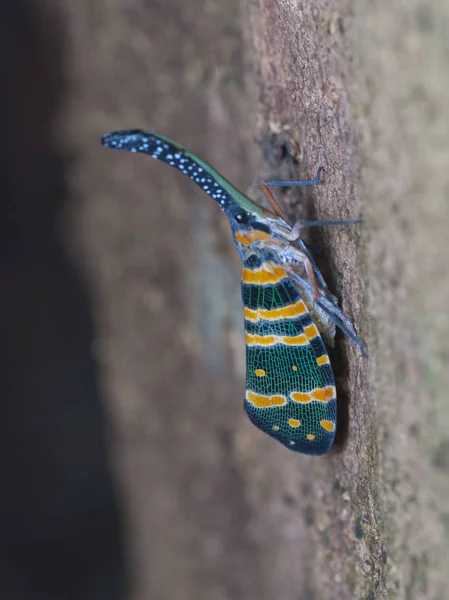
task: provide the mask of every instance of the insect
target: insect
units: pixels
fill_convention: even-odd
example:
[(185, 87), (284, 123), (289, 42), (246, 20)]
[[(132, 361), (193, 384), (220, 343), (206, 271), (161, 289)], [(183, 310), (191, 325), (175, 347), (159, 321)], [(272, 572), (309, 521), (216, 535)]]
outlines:
[(300, 236), (301, 226), (351, 224), (355, 221), (302, 221), (291, 226), (270, 190), (270, 185), (316, 185), (320, 180), (320, 168), (315, 180), (286, 182), (282, 181), (263, 182), (260, 186), (267, 196), (273, 210), (259, 205), (237, 189), (212, 167), (184, 147), (161, 135), (142, 129), (108, 133), (103, 136), (102, 143), (107, 148), (145, 153), (182, 171), (218, 203), (229, 220), (235, 245), (242, 261), (242, 278), (241, 285), (245, 324), (247, 372), (244, 406), (249, 418), (256, 426), (291, 450), (311, 455), (320, 455), (329, 451), (335, 438), (336, 422), (336, 388), (330, 361), (323, 339), (332, 347), (336, 325), (356, 344), (363, 348), (351, 322), (339, 309), (336, 297), (331, 294), (310, 253)]

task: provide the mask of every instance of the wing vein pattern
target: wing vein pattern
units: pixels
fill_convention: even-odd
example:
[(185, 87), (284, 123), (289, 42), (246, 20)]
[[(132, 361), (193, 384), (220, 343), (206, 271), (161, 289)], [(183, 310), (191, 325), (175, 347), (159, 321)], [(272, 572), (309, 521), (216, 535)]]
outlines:
[(246, 338), (247, 376), (244, 406), (251, 421), (259, 428), (292, 450), (312, 455), (321, 455), (329, 450), (334, 440), (336, 425), (336, 393), (334, 379), (327, 351), (317, 328), (297, 289), (284, 271), (274, 255), (267, 252), (251, 252), (243, 259), (242, 284), (242, 298), (244, 306)]

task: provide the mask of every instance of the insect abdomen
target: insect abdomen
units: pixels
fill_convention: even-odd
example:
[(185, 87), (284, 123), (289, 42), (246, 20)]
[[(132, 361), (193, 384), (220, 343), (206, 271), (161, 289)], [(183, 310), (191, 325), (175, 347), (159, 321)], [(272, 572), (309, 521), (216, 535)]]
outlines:
[(247, 367), (247, 386), (244, 406), (250, 420), (260, 429), (294, 451), (315, 455), (325, 454), (334, 442), (336, 423), (336, 393), (333, 374), (324, 344), (307, 308), (302, 301), (298, 292), (279, 265), (252, 254), (243, 262), (242, 293), (245, 315)]

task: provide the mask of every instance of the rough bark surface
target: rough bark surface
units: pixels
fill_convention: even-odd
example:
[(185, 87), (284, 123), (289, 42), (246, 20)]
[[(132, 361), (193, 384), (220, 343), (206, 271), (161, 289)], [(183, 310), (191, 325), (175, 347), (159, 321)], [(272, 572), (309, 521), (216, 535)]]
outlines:
[[(114, 420), (113, 447), (127, 520), (128, 546), (136, 599), (180, 599), (334, 600), (386, 598), (444, 600), (448, 587), (449, 410), (446, 403), (449, 326), (445, 300), (449, 293), (447, 141), (448, 81), (440, 72), (449, 52), (449, 14), (444, 1), (360, 2), (341, 0), (248, 0), (240, 7), (238, 0), (164, 0), (97, 3), (58, 0), (71, 32), (72, 93), (67, 112), (67, 136), (79, 159), (73, 174), (73, 190), (81, 199), (71, 212), (79, 263), (90, 281), (96, 309), (98, 334), (95, 351), (104, 373), (104, 392)], [(256, 430), (243, 415), (244, 355), (237, 264), (226, 223), (216, 206), (182, 175), (146, 157), (105, 151), (98, 143), (103, 131), (135, 127), (155, 129), (189, 146), (245, 190), (256, 176), (311, 177), (319, 164), (325, 167), (325, 183), (315, 189), (282, 196), (294, 215), (327, 218), (364, 218), (362, 227), (318, 231), (312, 239), (328, 282), (368, 345), (368, 359), (339, 336), (333, 354), (340, 404), (339, 440), (327, 457), (315, 458), (292, 454)]]

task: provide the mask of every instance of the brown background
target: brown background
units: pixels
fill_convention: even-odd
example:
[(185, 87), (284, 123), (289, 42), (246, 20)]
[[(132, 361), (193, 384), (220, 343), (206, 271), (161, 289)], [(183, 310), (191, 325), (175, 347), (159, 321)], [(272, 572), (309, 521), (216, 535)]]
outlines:
[[(441, 600), (447, 598), (449, 551), (449, 411), (447, 402), (449, 345), (449, 250), (448, 105), (449, 9), (443, 0), (364, 1), (232, 0), (136, 0), (99, 2), (58, 0), (65, 85), (63, 106), (54, 122), (56, 139), (72, 159), (66, 173), (72, 200), (60, 214), (58, 227), (66, 248), (86, 283), (95, 326), (90, 348), (96, 360), (108, 422), (108, 451), (121, 511), (133, 600), (212, 600), (334, 600), (387, 598)], [(153, 129), (183, 143), (210, 162), (245, 192), (258, 176), (313, 177), (317, 165), (325, 165), (325, 183), (317, 189), (283, 195), (296, 216), (365, 219), (356, 230), (328, 229), (313, 236), (326, 277), (368, 345), (368, 359), (339, 336), (332, 357), (342, 406), (338, 446), (327, 457), (315, 458), (289, 453), (253, 427), (243, 413), (244, 357), (237, 261), (225, 219), (211, 200), (179, 173), (144, 156), (105, 151), (98, 141), (107, 130), (138, 127)], [(85, 423), (75, 432), (82, 440)]]

